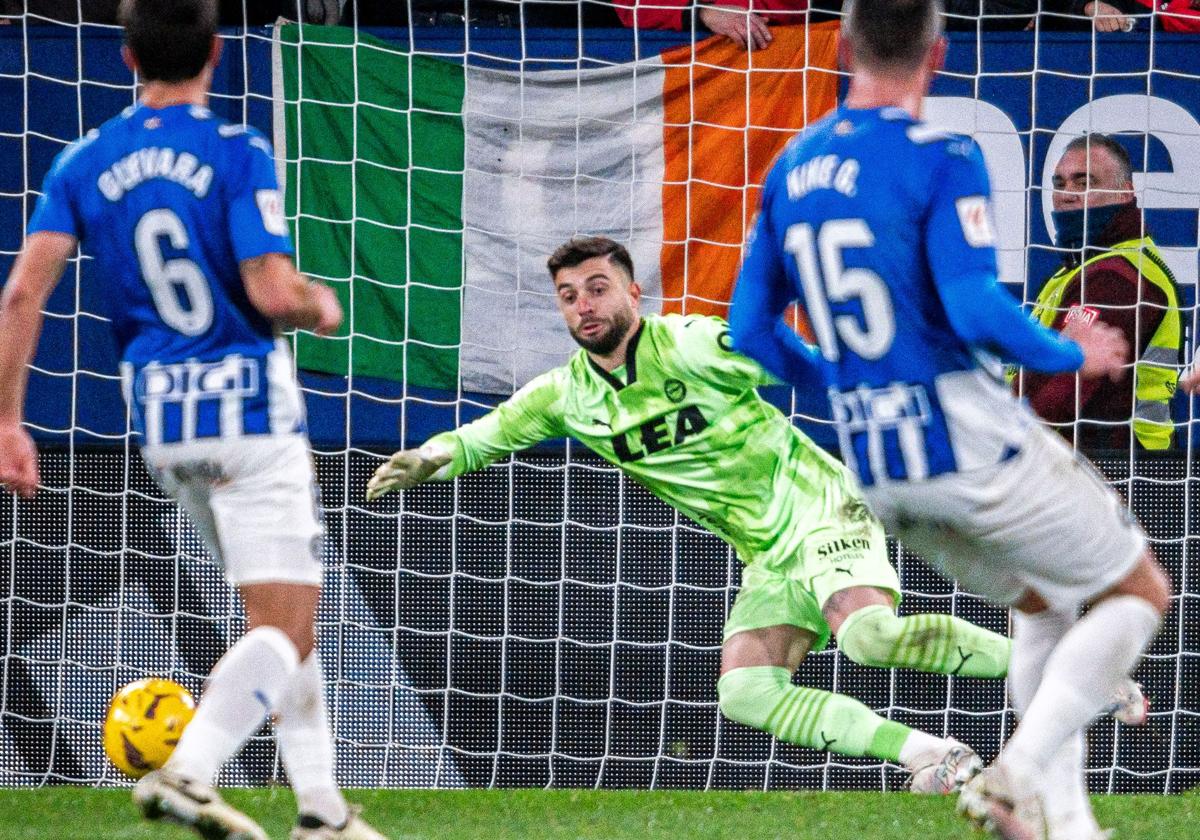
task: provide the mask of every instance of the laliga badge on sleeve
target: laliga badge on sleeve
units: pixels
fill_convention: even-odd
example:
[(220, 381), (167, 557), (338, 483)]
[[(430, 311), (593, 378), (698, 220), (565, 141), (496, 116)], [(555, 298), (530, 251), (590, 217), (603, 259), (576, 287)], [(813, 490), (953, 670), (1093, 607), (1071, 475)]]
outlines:
[(990, 247), (995, 245), (996, 239), (991, 220), (991, 214), (988, 200), (983, 195), (959, 197), (955, 204), (965, 240), (972, 247)]

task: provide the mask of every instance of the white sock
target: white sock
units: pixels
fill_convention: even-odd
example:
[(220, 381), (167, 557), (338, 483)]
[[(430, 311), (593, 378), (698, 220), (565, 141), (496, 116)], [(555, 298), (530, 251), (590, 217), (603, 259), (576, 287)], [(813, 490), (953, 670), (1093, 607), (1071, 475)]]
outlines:
[(1076, 620), (1075, 612), (1060, 612), (1049, 609), (1032, 615), (1012, 610), (1013, 643), (1009, 666), (1008, 681), (1012, 703), (1019, 716), (1023, 716), (1030, 704), (1042, 679), (1045, 665), (1057, 645), (1071, 628)]
[[(1052, 759), (1044, 775), (1045, 783), (1039, 787), (1039, 796), (1052, 840), (1062, 837), (1073, 838), (1094, 835), (1097, 830), (1083, 777), (1084, 759), (1084, 739), (1080, 731), (1069, 737)], [(1031, 615), (1013, 611), (1013, 649), (1010, 661), (1009, 680), (1012, 702), (1019, 716), (1023, 715), (1034, 697), (1043, 674), (1046, 663), (1058, 643), (1071, 628), (1076, 619), (1074, 613), (1047, 611)]]
[(195, 716), (186, 729), (166, 765), (167, 769), (194, 780), (210, 784), (219, 769), (262, 724), (268, 712), (274, 709), (282, 689), (299, 664), (297, 649), (279, 628), (262, 626), (252, 630), (227, 651), (210, 674)]
[(342, 826), (349, 815), (347, 805), (334, 779), (334, 753), (325, 698), (322, 673), (316, 648), (293, 674), (276, 710), (275, 730), (281, 757), (297, 799), (299, 813), (317, 817), (330, 826)]
[(1105, 705), (1122, 680), (1126, 678), (1158, 629), (1160, 616), (1150, 604), (1140, 597), (1123, 595), (1111, 597), (1099, 603), (1064, 635), (1047, 661), (1037, 690), (1020, 724), (1004, 751), (1007, 762), (1021, 769), (1045, 770), (1068, 737), (1083, 730)]
[(1080, 732), (1069, 737), (1052, 759), (1045, 773), (1047, 783), (1039, 790), (1049, 838), (1075, 838), (1098, 835), (1099, 831), (1088, 796), (1083, 771), (1085, 760), (1085, 748), (1084, 735)]

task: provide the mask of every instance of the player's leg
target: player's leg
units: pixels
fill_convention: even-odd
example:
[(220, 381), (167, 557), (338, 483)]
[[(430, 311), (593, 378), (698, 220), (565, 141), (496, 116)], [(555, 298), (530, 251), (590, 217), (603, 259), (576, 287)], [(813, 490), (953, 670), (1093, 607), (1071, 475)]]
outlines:
[(185, 730), (166, 768), (191, 780), (210, 783), (221, 767), (264, 722), (268, 714), (276, 710), (299, 667), (302, 658), (313, 650), (313, 616), (320, 591), (319, 586), (276, 582), (242, 583), (239, 589), (247, 616), (247, 632), (218, 662), (208, 679), (194, 718)]
[(901, 585), (889, 558), (883, 525), (869, 513), (856, 486), (847, 478), (831, 482), (824, 490), (826, 509), (838, 512), (805, 538), (803, 549), (804, 577), (811, 581), (813, 592), (842, 652), (853, 661), (873, 667), (888, 668), (900, 667), (936, 673), (991, 678), (1003, 677), (1007, 673), (1011, 644), (1008, 638), (947, 614), (921, 614), (899, 617), (894, 613)]
[[(271, 706), (280, 756), (297, 799), (298, 821), (291, 834), (292, 840), (383, 840), (346, 802), (335, 780), (334, 748), (319, 655), (315, 643), (315, 617), (321, 579), (321, 541), (324, 531), (316, 483), (306, 443), (298, 437), (274, 443), (271, 464), (257, 479), (217, 498), (217, 512), (230, 526), (225, 531), (242, 535), (224, 540), (230, 552), (255, 558), (242, 575), (270, 578), (272, 582), (242, 587), (249, 627), (268, 626), (283, 630), (296, 646), (299, 662)], [(245, 511), (253, 498), (267, 515), (262, 520), (248, 521)], [(307, 598), (295, 594), (298, 585), (310, 590)]]
[(854, 586), (834, 593), (825, 603), (823, 611), (838, 640), (839, 647), (848, 658), (860, 664), (881, 668), (905, 668), (932, 673), (985, 678), (999, 678), (1007, 675), (1012, 642), (1006, 637), (951, 615), (938, 613), (922, 613), (901, 617), (896, 615), (894, 597), (889, 591), (871, 586)]
[(243, 584), (239, 589), (246, 609), (248, 632), (222, 657), (209, 677), (196, 712), (163, 770), (144, 777), (135, 789), (135, 799), (149, 818), (163, 817), (198, 830), (204, 837), (266, 838), (257, 824), (225, 803), (210, 784), (220, 768), (261, 727), (270, 711), (276, 709), (298, 670), (301, 654), (312, 651), (313, 628), (312, 617), (320, 591), (316, 585), (267, 582)]
[[(1012, 645), (1009, 638), (948, 614), (926, 613), (900, 617), (894, 613), (900, 582), (888, 558), (883, 527), (875, 522), (864, 532), (861, 522), (847, 522), (841, 537), (834, 537), (836, 525), (825, 528), (804, 566), (812, 576), (816, 597), (823, 600), (823, 614), (838, 641), (839, 649), (855, 663), (881, 668), (906, 668), (933, 673), (984, 678), (1000, 678), (1008, 674)], [(1144, 714), (1144, 699), (1137, 684), (1126, 679), (1108, 710), (1127, 722), (1135, 712)], [(830, 545), (849, 546), (840, 552), (827, 550)], [(830, 586), (845, 586), (827, 594)]]
[[(196, 713), (164, 769), (145, 775), (134, 788), (134, 800), (149, 819), (164, 818), (191, 827), (205, 836), (263, 839), (266, 834), (251, 819), (226, 804), (210, 784), (221, 766), (262, 724), (301, 660), (295, 642), (286, 630), (261, 620), (259, 587), (277, 584), (255, 582), (245, 562), (255, 554), (245, 552), (240, 533), (217, 498), (238, 488), (245, 457), (237, 447), (221, 441), (206, 441), (146, 449), (143, 457), (160, 484), (187, 511), (210, 551), (225, 565), (227, 576), (247, 601), (251, 624), (247, 633), (225, 653), (210, 675)], [(315, 604), (319, 575), (278, 599)], [(264, 503), (252, 497), (241, 500), (247, 510)]]
[[(1084, 758), (1084, 739), (1082, 733), (1077, 733), (1068, 739), (1051, 761), (1044, 776), (1047, 781), (1039, 792), (1049, 840), (1089, 840), (1102, 836), (1093, 815), (1083, 776)], [(1046, 609), (1033, 614), (1012, 611), (1014, 650), (1009, 675), (1010, 695), (1018, 716), (1024, 715), (1040, 683), (1045, 665), (1058, 642), (1076, 621), (1076, 611)]]
[(869, 490), (872, 507), (897, 528), (901, 539), (972, 591), (1031, 612), (1047, 607), (1067, 611), (1112, 590), (1114, 594), (1056, 639), (1025, 717), (995, 766), (966, 787), (959, 807), (1001, 837), (1035, 837), (1041, 817), (1038, 791), (1042, 775), (1067, 739), (1083, 729), (1126, 681), (1130, 670), (1154, 633), (1170, 597), (1163, 574), (1146, 552), (1144, 535), (1125, 512), (1119, 498), (1045, 429), (1033, 428), (1016, 456), (989, 469), (908, 486)]
[[(1146, 537), (1127, 512), (1121, 499), (1097, 476), (1089, 464), (1075, 457), (1057, 437), (1039, 428), (1040, 434), (1031, 436), (1029, 459), (1035, 461), (1040, 474), (1027, 476), (1046, 487), (1051, 500), (1039, 509), (1053, 516), (1046, 521), (1031, 518), (1031, 538), (1019, 541), (1013, 559), (1023, 568), (1027, 591), (1016, 607), (1034, 613), (1043, 605), (1062, 610), (1087, 601), (1093, 606), (1060, 637), (1047, 660), (1037, 690), (1000, 759), (1022, 776), (1044, 771), (1061, 746), (1077, 732), (1082, 730), (1124, 682), (1155, 634), (1170, 603), (1170, 582), (1146, 545)], [(1051, 551), (1060, 552), (1053, 560), (1038, 556)]]
[(923, 771), (917, 790), (947, 792), (963, 782), (979, 763), (973, 752), (951, 739), (939, 738), (883, 718), (855, 698), (792, 684), (792, 676), (809, 650), (824, 648), (830, 633), (812, 595), (798, 582), (752, 565), (744, 570), (743, 586), (726, 625), (718, 693), (721, 711), (732, 720), (769, 732), (784, 741), (819, 750), (830, 750), (850, 757), (867, 755)]
[(288, 590), (281, 584), (269, 584), (279, 588), (271, 593), (260, 584), (246, 601), (248, 623), (252, 626), (274, 626), (286, 631), (304, 656), (273, 706), (275, 732), (280, 755), (297, 800), (299, 816), (291, 835), (292, 840), (383, 840), (382, 836), (358, 816), (357, 810), (349, 806), (336, 783), (334, 773), (334, 751), (319, 653), (314, 644), (314, 622), (318, 590), (312, 586), (313, 598), (298, 597), (294, 586)]
[(1016, 731), (1003, 751), (1003, 760), (1019, 772), (1044, 770), (1067, 739), (1083, 729), (1122, 685), (1153, 638), (1170, 603), (1170, 587), (1165, 573), (1147, 549), (1138, 556), (1132, 569), (1095, 599), (1090, 610), (1064, 633), (1047, 660), (1040, 683)]

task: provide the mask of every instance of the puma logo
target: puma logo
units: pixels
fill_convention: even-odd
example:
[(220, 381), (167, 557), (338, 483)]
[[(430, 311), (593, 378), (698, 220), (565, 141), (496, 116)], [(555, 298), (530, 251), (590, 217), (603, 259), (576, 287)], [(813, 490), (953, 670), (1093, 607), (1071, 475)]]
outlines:
[(965, 665), (975, 654), (966, 652), (958, 645), (956, 649), (961, 661), (959, 663), (951, 673), (951, 675), (957, 676), (961, 670)]

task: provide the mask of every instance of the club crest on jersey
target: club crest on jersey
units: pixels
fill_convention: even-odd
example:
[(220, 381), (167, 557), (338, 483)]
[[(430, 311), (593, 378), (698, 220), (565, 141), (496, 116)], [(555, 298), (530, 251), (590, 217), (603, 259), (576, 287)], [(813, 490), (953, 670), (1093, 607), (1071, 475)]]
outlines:
[(1093, 324), (1099, 317), (1099, 310), (1093, 307), (1076, 304), (1071, 306), (1066, 313), (1064, 320), (1064, 326), (1074, 323), (1079, 323), (1089, 325)]
[(664, 382), (664, 393), (673, 403), (679, 403), (683, 401), (687, 394), (686, 385), (681, 380), (670, 378)]
[(850, 498), (843, 505), (840, 513), (842, 518), (850, 522), (859, 523), (867, 523), (873, 521), (873, 516), (863, 500), (856, 498)]
[(696, 406), (684, 406), (677, 410), (652, 419), (624, 433), (614, 435), (611, 440), (615, 455), (620, 463), (634, 462), (677, 445), (708, 428), (709, 423)]

